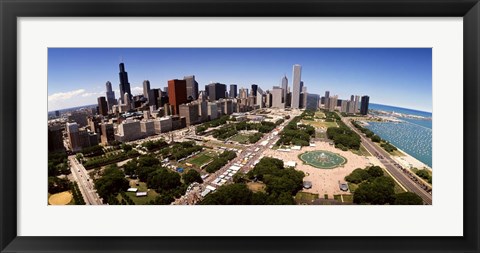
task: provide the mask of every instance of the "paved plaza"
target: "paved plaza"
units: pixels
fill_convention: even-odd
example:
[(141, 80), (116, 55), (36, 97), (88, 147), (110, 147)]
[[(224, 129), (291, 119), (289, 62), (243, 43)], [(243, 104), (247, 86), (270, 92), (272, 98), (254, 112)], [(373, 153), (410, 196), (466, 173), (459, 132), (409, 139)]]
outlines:
[[(317, 141), (315, 147), (303, 147), (302, 150), (291, 150), (287, 152), (275, 150), (266, 150), (263, 155), (277, 158), (285, 162), (292, 161), (296, 161), (296, 169), (304, 172), (305, 174), (304, 181), (312, 181), (312, 189), (304, 189), (305, 192), (316, 193), (321, 195), (328, 194), (331, 199), (336, 194), (346, 194), (339, 189), (339, 181), (344, 182), (344, 177), (349, 174), (354, 170), (358, 168), (364, 168), (371, 165), (377, 165), (383, 167), (378, 159), (372, 156), (366, 157), (356, 155), (349, 151), (343, 151), (334, 147), (327, 142)], [(311, 152), (314, 151), (321, 151), (319, 152), (336, 154), (346, 160), (345, 164), (329, 169), (321, 169), (305, 163), (299, 158), (302, 154)], [(317, 154), (317, 152), (313, 152), (312, 155)]]

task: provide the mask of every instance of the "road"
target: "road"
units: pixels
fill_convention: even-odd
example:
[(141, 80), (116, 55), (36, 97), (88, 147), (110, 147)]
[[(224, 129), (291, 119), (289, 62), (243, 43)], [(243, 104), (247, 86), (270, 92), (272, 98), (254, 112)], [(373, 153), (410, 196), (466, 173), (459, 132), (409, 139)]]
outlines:
[(79, 163), (78, 162), (74, 155), (68, 157), (70, 164), (70, 168), (74, 179), (77, 183), (84, 199), (87, 205), (101, 205), (103, 204), (101, 199), (95, 190), (93, 180), (90, 179), (87, 171), (84, 166)]
[(426, 191), (418, 184), (411, 179), (401, 170), (395, 166), (396, 162), (391, 158), (390, 154), (386, 152), (383, 148), (379, 147), (373, 143), (370, 139), (366, 137), (356, 128), (352, 125), (349, 118), (342, 117), (342, 121), (349, 127), (354, 131), (361, 137), (361, 141), (364, 146), (372, 155), (379, 154), (384, 157), (383, 159), (379, 158), (380, 161), (385, 167), (392, 176), (405, 187), (408, 191), (413, 192), (420, 196), (425, 204), (432, 205), (432, 195)]

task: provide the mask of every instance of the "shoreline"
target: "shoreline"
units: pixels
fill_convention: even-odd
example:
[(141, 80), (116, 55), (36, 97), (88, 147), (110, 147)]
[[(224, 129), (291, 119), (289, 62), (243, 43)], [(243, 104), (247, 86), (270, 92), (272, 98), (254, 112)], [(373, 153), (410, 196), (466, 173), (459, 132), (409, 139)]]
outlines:
[[(391, 145), (398, 149), (396, 150), (403, 154), (403, 156), (399, 156), (393, 155), (389, 153), (391, 157), (402, 165), (408, 168), (413, 167), (414, 167), (418, 169), (423, 169), (425, 168), (432, 172), (432, 167), (428, 165), (399, 148), (395, 145), (393, 143), (389, 142), (390, 146)], [(364, 124), (368, 125), (368, 120), (364, 120)], [(373, 131), (369, 129), (369, 130), (373, 132)], [(378, 135), (375, 133), (374, 133), (374, 134)]]
[[(423, 169), (425, 168), (431, 171), (432, 172), (433, 171), (431, 167), (422, 162), (409, 154), (403, 150), (395, 146), (399, 152), (400, 151), (403, 155), (404, 156), (399, 156), (391, 155), (392, 158), (400, 162), (402, 166), (403, 165), (406, 165), (403, 163), (407, 163), (406, 166), (407, 168), (410, 167), (409, 165), (418, 169)], [(389, 143), (392, 145), (394, 144)]]

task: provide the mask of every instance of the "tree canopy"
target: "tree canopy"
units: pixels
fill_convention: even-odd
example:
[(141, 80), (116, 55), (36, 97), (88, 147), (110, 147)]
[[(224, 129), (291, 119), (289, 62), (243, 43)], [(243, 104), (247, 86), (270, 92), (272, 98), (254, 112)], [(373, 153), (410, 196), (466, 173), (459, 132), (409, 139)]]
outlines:
[(98, 194), (105, 200), (109, 199), (109, 197), (115, 196), (121, 191), (126, 191), (129, 187), (129, 183), (125, 176), (124, 172), (115, 165), (109, 165), (102, 173), (102, 177), (95, 180), (94, 184)]
[(189, 185), (194, 182), (203, 183), (203, 181), (199, 172), (193, 169), (191, 169), (184, 174), (183, 174), (182, 178), (185, 184), (188, 185)]

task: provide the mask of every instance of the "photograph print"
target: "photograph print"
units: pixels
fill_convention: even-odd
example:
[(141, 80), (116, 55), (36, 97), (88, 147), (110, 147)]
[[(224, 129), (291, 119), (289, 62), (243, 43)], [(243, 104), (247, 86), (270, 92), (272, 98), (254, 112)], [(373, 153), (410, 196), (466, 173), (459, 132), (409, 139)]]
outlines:
[(432, 205), (432, 48), (48, 48), (48, 191), (47, 204), (52, 205)]

